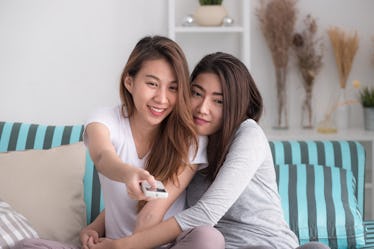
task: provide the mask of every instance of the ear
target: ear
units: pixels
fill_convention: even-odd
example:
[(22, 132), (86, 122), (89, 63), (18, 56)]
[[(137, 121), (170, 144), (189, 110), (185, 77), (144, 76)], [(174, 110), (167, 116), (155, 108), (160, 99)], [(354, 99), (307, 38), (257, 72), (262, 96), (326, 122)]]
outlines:
[(125, 88), (131, 93), (132, 93), (132, 89), (134, 84), (133, 79), (133, 77), (127, 74), (125, 78), (124, 83), (123, 83)]

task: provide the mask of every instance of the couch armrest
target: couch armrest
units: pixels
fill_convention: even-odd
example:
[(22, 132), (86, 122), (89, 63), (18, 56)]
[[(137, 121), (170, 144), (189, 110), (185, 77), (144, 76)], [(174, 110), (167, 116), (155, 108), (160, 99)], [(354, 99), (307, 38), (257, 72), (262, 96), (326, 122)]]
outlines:
[(365, 239), (365, 248), (374, 248), (374, 220), (367, 220), (363, 222), (364, 227)]

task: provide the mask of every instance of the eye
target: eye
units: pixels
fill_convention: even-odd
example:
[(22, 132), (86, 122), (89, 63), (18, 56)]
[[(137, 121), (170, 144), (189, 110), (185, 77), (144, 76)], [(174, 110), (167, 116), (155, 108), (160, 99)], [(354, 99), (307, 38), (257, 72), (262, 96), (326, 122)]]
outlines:
[(177, 92), (178, 90), (178, 85), (177, 84), (173, 84), (168, 88), (173, 92)]
[(151, 87), (157, 87), (157, 83), (155, 82), (146, 82), (147, 85)]
[(203, 95), (197, 91), (193, 89), (191, 91), (192, 96), (195, 97), (200, 97)]
[(223, 105), (223, 100), (219, 99), (215, 99), (217, 100), (214, 100), (214, 102), (220, 105)]

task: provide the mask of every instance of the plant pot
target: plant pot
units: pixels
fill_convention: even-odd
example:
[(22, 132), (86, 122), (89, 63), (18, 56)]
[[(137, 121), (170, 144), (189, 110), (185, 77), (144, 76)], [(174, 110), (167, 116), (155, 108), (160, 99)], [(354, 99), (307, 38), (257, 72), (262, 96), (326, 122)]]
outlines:
[(374, 131), (374, 107), (364, 107), (364, 125), (366, 130), (370, 130)]
[(198, 7), (194, 15), (195, 20), (198, 25), (203, 26), (218, 26), (222, 25), (223, 20), (226, 15), (227, 17), (227, 13), (225, 9), (222, 5), (204, 5)]

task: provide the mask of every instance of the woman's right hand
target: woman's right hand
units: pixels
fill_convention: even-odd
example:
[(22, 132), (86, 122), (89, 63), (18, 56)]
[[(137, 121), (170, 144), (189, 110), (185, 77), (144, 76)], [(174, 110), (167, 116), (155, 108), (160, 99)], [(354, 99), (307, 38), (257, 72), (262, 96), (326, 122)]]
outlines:
[(155, 188), (157, 187), (156, 182), (153, 176), (147, 171), (143, 169), (135, 167), (130, 167), (132, 168), (127, 171), (125, 183), (127, 187), (127, 190), (129, 197), (135, 200), (149, 200), (149, 198), (145, 196), (141, 188), (141, 182), (146, 181), (153, 187)]
[(91, 239), (92, 237), (92, 242), (95, 244), (99, 242), (99, 236), (98, 232), (92, 229), (86, 228), (80, 232), (80, 240), (82, 245), (82, 249), (89, 249), (88, 245), (90, 237)]

